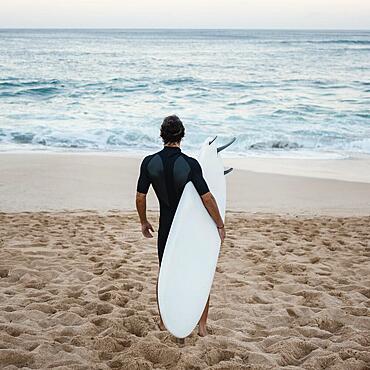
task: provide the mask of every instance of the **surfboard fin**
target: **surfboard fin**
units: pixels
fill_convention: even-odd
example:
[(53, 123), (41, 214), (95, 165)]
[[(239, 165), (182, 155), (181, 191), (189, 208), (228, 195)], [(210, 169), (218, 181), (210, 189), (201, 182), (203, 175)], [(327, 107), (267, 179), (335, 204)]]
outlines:
[(222, 146), (217, 148), (217, 153), (218, 153), (225, 149), (233, 143), (236, 139), (236, 137), (234, 137), (230, 142)]
[(226, 175), (232, 171), (233, 171), (233, 168), (228, 168), (230, 169), (224, 170), (224, 175)]
[(210, 145), (216, 140), (218, 136), (217, 135), (213, 138), (215, 139), (213, 139), (209, 142), (209, 146)]

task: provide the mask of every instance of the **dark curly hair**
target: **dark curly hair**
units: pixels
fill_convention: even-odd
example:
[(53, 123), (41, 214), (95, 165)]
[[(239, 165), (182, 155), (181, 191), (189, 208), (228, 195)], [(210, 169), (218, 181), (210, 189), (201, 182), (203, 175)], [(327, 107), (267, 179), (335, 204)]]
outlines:
[(185, 129), (182, 122), (179, 118), (179, 117), (175, 115), (173, 115), (166, 117), (163, 121), (160, 131), (160, 135), (162, 139), (164, 144), (172, 143), (176, 143), (181, 141), (185, 134)]

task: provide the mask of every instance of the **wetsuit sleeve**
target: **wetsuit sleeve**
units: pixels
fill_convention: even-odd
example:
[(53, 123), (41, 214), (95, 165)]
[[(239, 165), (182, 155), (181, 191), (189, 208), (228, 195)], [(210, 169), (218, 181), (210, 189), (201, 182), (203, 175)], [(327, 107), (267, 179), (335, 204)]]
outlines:
[(147, 165), (148, 161), (148, 157), (145, 157), (142, 162), (140, 168), (140, 172), (137, 184), (137, 192), (144, 193), (142, 194), (147, 194), (148, 191), (151, 183), (150, 179), (148, 175)]
[(191, 180), (193, 183), (199, 195), (201, 196), (209, 192), (209, 189), (207, 184), (203, 176), (201, 167), (198, 161), (194, 159), (193, 160), (191, 172)]

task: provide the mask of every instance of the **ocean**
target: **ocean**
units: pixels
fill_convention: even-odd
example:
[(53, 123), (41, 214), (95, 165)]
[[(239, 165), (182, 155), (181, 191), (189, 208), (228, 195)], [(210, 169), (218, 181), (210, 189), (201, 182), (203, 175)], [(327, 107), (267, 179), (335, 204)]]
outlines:
[(10, 30), (2, 29), (0, 35), (0, 151), (20, 150), (143, 153), (160, 149), (159, 127), (164, 117), (176, 113), (185, 124), (186, 132), (183, 148), (191, 152), (196, 150), (207, 137), (218, 135), (220, 143), (237, 136), (231, 155), (241, 156), (267, 156), (329, 158), (341, 158), (359, 154), (370, 154), (370, 31), (199, 30)]

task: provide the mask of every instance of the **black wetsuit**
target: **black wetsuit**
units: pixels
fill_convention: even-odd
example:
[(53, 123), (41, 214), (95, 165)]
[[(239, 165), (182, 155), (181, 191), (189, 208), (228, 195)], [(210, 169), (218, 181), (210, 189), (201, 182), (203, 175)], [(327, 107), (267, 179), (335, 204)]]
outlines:
[(200, 196), (210, 191), (203, 176), (201, 167), (197, 160), (182, 153), (180, 148), (165, 146), (162, 150), (144, 158), (141, 164), (140, 170), (140, 174), (137, 185), (137, 191), (146, 194), (151, 183), (158, 198), (160, 207), (160, 215), (157, 246), (158, 252), (159, 264), (161, 264), (163, 254), (167, 239), (174, 216), (184, 188), (187, 183), (191, 180)]

